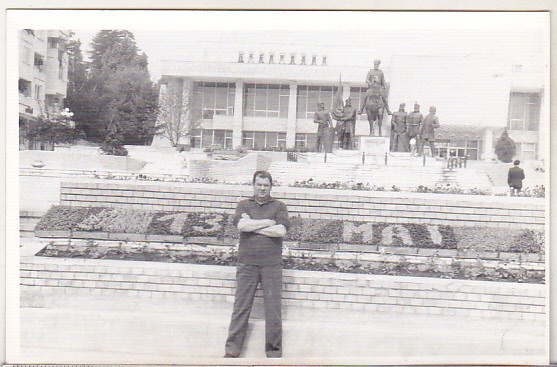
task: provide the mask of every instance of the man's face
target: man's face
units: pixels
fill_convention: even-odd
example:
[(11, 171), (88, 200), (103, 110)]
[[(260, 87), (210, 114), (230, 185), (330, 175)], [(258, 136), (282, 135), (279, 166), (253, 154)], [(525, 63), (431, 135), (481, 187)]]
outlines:
[(318, 104), (318, 110), (320, 111), (324, 110), (324, 104)]
[(379, 68), (380, 62), (376, 62), (378, 61), (374, 62), (374, 69), (377, 70)]
[(256, 198), (256, 199), (263, 200), (267, 199), (270, 195), (271, 187), (272, 187), (269, 178), (256, 177), (254, 185), (254, 194)]
[(347, 107), (351, 107), (351, 102), (352, 101), (348, 100), (345, 102), (345, 106)]

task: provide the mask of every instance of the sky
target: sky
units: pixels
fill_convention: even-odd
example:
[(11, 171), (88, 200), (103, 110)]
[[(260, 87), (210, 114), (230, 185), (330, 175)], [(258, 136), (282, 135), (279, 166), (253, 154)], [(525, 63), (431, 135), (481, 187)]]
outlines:
[[(261, 52), (309, 54), (327, 55), (329, 65), (348, 66), (371, 66), (374, 58), (382, 59), (382, 67), (387, 68), (393, 55), (495, 55), (520, 64), (524, 58), (536, 60), (542, 64), (548, 61), (549, 18), (543, 13), (513, 13), (373, 12), (183, 12), (142, 12), (130, 18), (116, 16), (124, 14), (110, 10), (110, 17), (105, 10), (103, 18), (92, 27), (93, 13), (87, 20), (69, 28), (75, 32), (74, 38), (81, 40), (86, 55), (88, 46), (96, 33), (101, 29), (127, 29), (134, 33), (138, 47), (149, 56), (149, 68), (153, 81), (159, 80), (162, 72), (161, 65), (162, 60), (208, 61), (236, 62), (239, 51), (254, 52), (256, 56)], [(150, 19), (146, 24), (142, 18)]]

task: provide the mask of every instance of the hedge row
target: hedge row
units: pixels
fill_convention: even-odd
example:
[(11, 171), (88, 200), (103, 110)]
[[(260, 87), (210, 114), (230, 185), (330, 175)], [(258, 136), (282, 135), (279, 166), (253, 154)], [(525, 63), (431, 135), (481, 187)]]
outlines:
[[(337, 243), (444, 249), (456, 249), (482, 251), (504, 252), (544, 253), (544, 232), (520, 229), (474, 228), (442, 225), (402, 224), (378, 223), (372, 222), (317, 219), (294, 217), (291, 220), (291, 227), (285, 240), (306, 243)], [(225, 213), (202, 213), (151, 211), (114, 208), (53, 206), (41, 219), (35, 229), (41, 231), (71, 231), (165, 235), (178, 235), (186, 237), (195, 237), (238, 238), (238, 232), (232, 223), (232, 216)]]

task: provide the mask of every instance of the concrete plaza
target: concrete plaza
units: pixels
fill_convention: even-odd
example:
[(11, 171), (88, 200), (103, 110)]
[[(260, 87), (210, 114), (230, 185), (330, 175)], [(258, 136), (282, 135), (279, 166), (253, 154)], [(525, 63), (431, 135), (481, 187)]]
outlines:
[(322, 310), (288, 307), (284, 317), (284, 354), (282, 360), (266, 360), (264, 353), (264, 322), (261, 308), (257, 307), (253, 310), (243, 358), (234, 360), (222, 358), (229, 319), (232, 307), (230, 303), (122, 297), (111, 294), (97, 296), (76, 292), (68, 293), (63, 289), (48, 290), (40, 287), (22, 287), (21, 330), (21, 353), (18, 361), (28, 363), (159, 363), (172, 364), (189, 363), (248, 364), (252, 363), (279, 364), (300, 362), (309, 363), (424, 363), (518, 363), (523, 362), (544, 363), (545, 338), (545, 322), (471, 318), (344, 310)]

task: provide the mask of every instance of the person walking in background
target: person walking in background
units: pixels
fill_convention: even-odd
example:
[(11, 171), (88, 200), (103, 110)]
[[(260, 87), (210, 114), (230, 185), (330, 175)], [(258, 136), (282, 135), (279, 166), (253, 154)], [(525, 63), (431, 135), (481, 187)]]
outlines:
[(522, 181), (525, 177), (524, 170), (518, 166), (520, 165), (520, 160), (515, 160), (513, 164), (515, 165), (509, 169), (508, 173), (508, 177), (507, 181), (510, 188), (510, 192), (511, 196), (518, 196), (521, 191), (522, 187)]
[(253, 184), (254, 194), (252, 198), (243, 200), (238, 203), (234, 217), (233, 222), (240, 232), (240, 239), (237, 264), (235, 301), (225, 348), (225, 358), (237, 358), (241, 353), (245, 338), (249, 319), (257, 287), (261, 284), (263, 295), (265, 314), (265, 350), (268, 358), (282, 358), (282, 309), (281, 305), (282, 283), (282, 240), (290, 226), (290, 222), (286, 205), (270, 196), (272, 185), (272, 177), (267, 171), (256, 171), (253, 176)]

